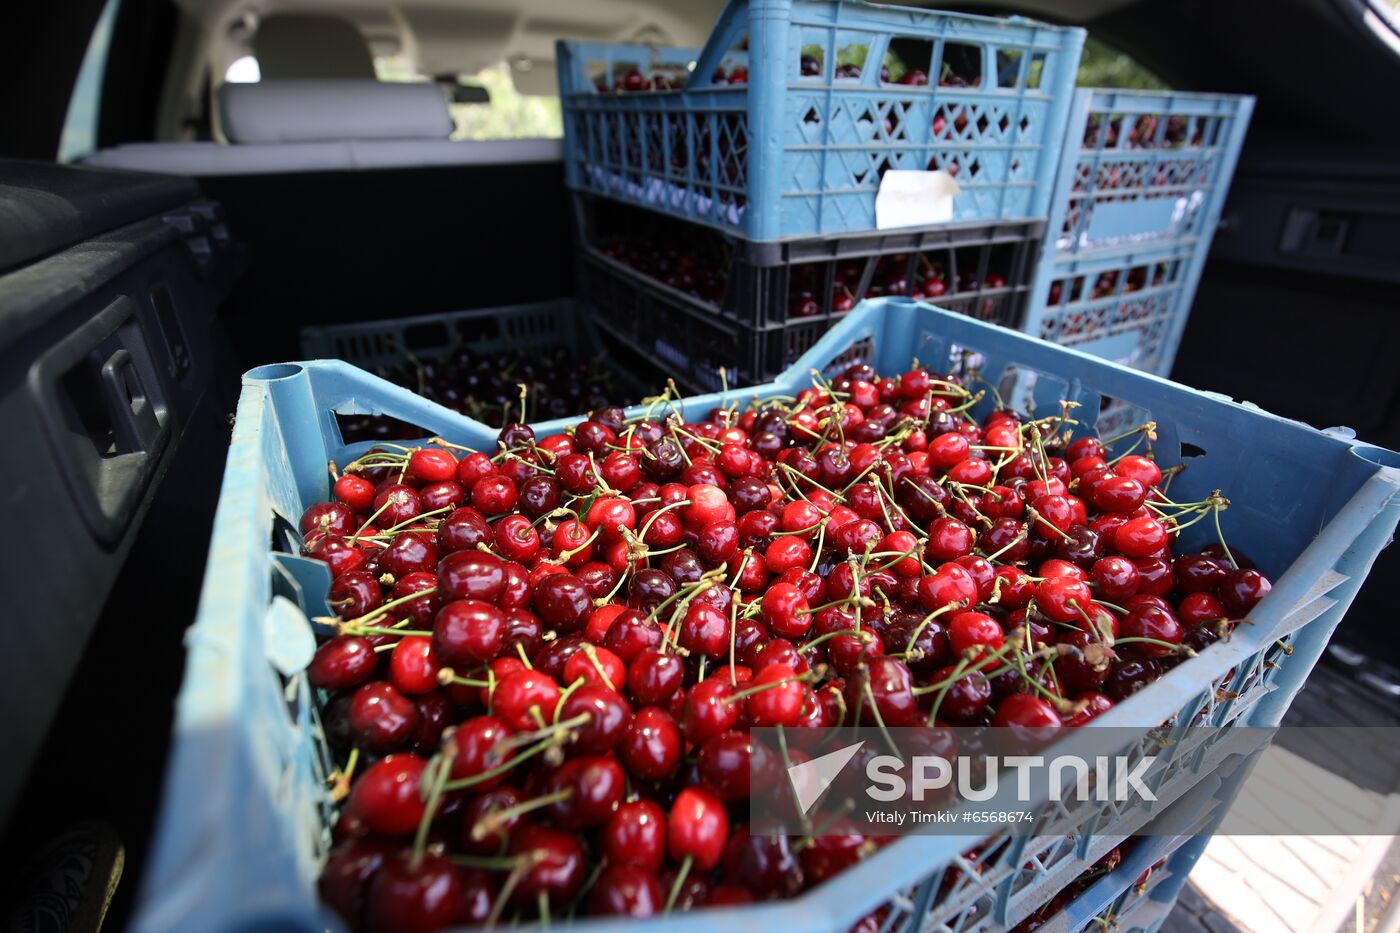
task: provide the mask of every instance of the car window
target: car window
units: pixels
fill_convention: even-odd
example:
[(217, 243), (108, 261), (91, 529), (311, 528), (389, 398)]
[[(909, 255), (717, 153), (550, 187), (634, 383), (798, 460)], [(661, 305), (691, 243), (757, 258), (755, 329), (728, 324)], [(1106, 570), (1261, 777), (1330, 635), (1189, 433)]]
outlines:
[(90, 155), (96, 148), (102, 85), (113, 29), (120, 0), (108, 0), (95, 26), (79, 70), (65, 118), (59, 145), (58, 160), (69, 164)]
[(1128, 55), (1091, 37), (1086, 40), (1077, 79), (1078, 86), (1146, 90), (1167, 90), (1171, 87), (1157, 75)]
[[(490, 96), (489, 103), (448, 103), (455, 126), (451, 138), (461, 140), (486, 140), (520, 138), (559, 138), (563, 136), (562, 112), (559, 97), (524, 95), (517, 91), (512, 80), (510, 67), (503, 62), (470, 75), (462, 75), (466, 83), (482, 86)], [(429, 79), (418, 74), (405, 57), (375, 57), (376, 76), (382, 81), (423, 81)]]

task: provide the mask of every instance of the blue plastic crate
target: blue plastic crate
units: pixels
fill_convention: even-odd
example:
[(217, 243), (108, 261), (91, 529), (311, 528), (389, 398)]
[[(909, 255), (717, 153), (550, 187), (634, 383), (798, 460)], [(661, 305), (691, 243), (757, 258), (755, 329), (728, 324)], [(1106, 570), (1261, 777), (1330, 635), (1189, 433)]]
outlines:
[(1035, 273), (1024, 330), (1034, 335), (1160, 375), (1169, 374), (1221, 214), (1255, 101), (1248, 96), (1082, 89), (1075, 94), (1041, 257)]
[(1054, 191), (1046, 249), (1058, 259), (1100, 250), (1200, 238), (1208, 245), (1217, 224), (1253, 110), (1253, 96), (1092, 89), (1076, 91)]
[[(556, 56), (565, 121), (566, 176), (569, 185), (740, 233), (753, 241), (874, 230), (876, 196), (884, 169), (948, 171), (962, 189), (953, 200), (953, 221), (1043, 217), (1047, 214), (1084, 37), (1081, 29), (841, 0), (730, 0), (702, 50), (561, 41)], [(918, 69), (933, 77), (927, 87), (881, 81), (881, 67), (863, 67), (850, 78), (849, 64), (889, 62), (896, 68)], [(615, 83), (633, 69), (684, 89), (617, 93)], [(714, 80), (738, 68), (748, 69), (743, 85)]]
[[(334, 414), (388, 414), (464, 445), (493, 449), (495, 432), (348, 365), (325, 361), (264, 366), (245, 375), (199, 613), (185, 637), (189, 652), (176, 718), (162, 810), (134, 924), (138, 930), (320, 929), (337, 926), (314, 894), (318, 862), (329, 844), (324, 776), (329, 767), (304, 669), (315, 646), (310, 616), (324, 613), (328, 574), (320, 563), (296, 556), (295, 522), (306, 505), (328, 495), (326, 462), (352, 456), (367, 445), (343, 445)], [(1026, 402), (1040, 414), (1058, 410), (1055, 399), (1078, 400), (1091, 419), (1106, 399), (1128, 400), (1158, 420), (1157, 454), (1162, 464), (1184, 463), (1171, 492), (1190, 499), (1223, 487), (1235, 502), (1226, 518), (1228, 534), (1276, 583), (1251, 616), (1252, 622), (1101, 717), (1102, 725), (1138, 726), (1143, 734), (1165, 722), (1169, 741), (1182, 739), (1190, 725), (1273, 724), (1301, 685), (1400, 517), (1400, 455), (1362, 444), (1340, 431), (1325, 432), (909, 300), (868, 302), (839, 324), (773, 384), (685, 400), (678, 407), (693, 418), (726, 401), (792, 393), (813, 369), (830, 371), (857, 358), (894, 372), (912, 359), (1003, 386), (1026, 385), (1025, 371), (1038, 373)], [(1149, 775), (1161, 803), (1117, 812), (1095, 804), (1051, 804), (1059, 833), (1030, 837), (914, 837), (898, 841), (798, 900), (675, 916), (657, 924), (678, 932), (722, 928), (842, 929), (883, 903), (892, 929), (937, 927), (962, 933), (1010, 926), (1043, 904), (1125, 836), (1174, 802), (1193, 807), (1203, 782), (1220, 780), (1210, 748), (1183, 743)], [(563, 420), (536, 425), (540, 435), (563, 430)]]
[(1168, 375), (1190, 310), (1205, 253), (1196, 242), (1181, 242), (1096, 253), (1042, 263), (1031, 289), (1022, 329), (1025, 333), (1134, 368), (1163, 375)]

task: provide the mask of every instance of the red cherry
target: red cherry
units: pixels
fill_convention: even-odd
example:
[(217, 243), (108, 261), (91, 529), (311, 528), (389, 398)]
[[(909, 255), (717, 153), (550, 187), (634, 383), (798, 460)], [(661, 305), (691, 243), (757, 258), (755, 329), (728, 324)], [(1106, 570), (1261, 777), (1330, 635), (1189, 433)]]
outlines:
[(340, 635), (322, 644), (316, 651), (308, 668), (308, 677), (312, 685), (327, 690), (342, 690), (362, 684), (371, 677), (379, 664), (372, 642), (360, 636)]
[(454, 668), (468, 669), (491, 661), (499, 654), (504, 643), (506, 628), (505, 616), (495, 606), (477, 599), (458, 599), (443, 606), (436, 618), (433, 628), (433, 647), (441, 663)]
[[(1180, 645), (1184, 633), (1180, 623), (1170, 611), (1153, 605), (1140, 605), (1129, 612), (1119, 625), (1120, 638), (1148, 638), (1174, 645)], [(1143, 643), (1122, 644), (1122, 651), (1127, 655), (1142, 658), (1159, 658), (1169, 656), (1173, 653), (1172, 648), (1166, 645)]]
[(434, 652), (432, 639), (424, 636), (405, 636), (395, 647), (390, 658), (390, 680), (400, 692), (411, 695), (427, 693), (438, 688), (438, 674), (441, 667)]
[(582, 679), (587, 683), (615, 691), (623, 688), (626, 683), (626, 669), (621, 659), (606, 648), (588, 646), (570, 657), (564, 666), (564, 681), (570, 685)]
[(660, 883), (654, 874), (633, 865), (610, 863), (601, 871), (588, 895), (588, 913), (597, 916), (624, 916), (638, 918), (650, 917), (661, 913), (667, 900)]
[(720, 862), (728, 836), (729, 822), (722, 803), (710, 793), (698, 787), (687, 787), (677, 795), (668, 819), (668, 848), (673, 859), (692, 859), (695, 870), (706, 872), (713, 870)]
[(344, 474), (336, 482), (332, 491), (335, 499), (346, 506), (353, 513), (367, 513), (371, 512), (375, 492), (373, 484), (361, 477), (353, 474)]
[(673, 717), (663, 709), (656, 707), (646, 707), (636, 713), (617, 752), (618, 757), (630, 773), (645, 780), (660, 780), (670, 776), (680, 764), (682, 752), (681, 734)]
[(429, 447), (416, 450), (408, 457), (407, 474), (425, 485), (444, 482), (456, 479), (458, 463), (451, 453), (441, 448)]
[(796, 680), (797, 674), (793, 667), (787, 664), (775, 663), (761, 668), (755, 676), (752, 689), (763, 688), (747, 697), (745, 704), (749, 718), (753, 725), (762, 727), (775, 726), (794, 726), (799, 720), (805, 695), (804, 685)]
[(427, 762), (413, 754), (396, 754), (387, 756), (366, 768), (355, 781), (351, 788), (349, 805), (371, 830), (386, 836), (407, 836), (416, 830), (427, 806), (420, 792), (420, 782)]
[(525, 732), (536, 730), (552, 722), (560, 696), (559, 686), (541, 671), (525, 669), (510, 675), (498, 684), (492, 699), (494, 713), (515, 730)]
[(1050, 704), (1042, 698), (1023, 693), (1014, 693), (1005, 698), (998, 706), (993, 718), (993, 725), (999, 727), (1016, 727), (1032, 729), (1041, 729), (1056, 728), (1062, 725), (1061, 718)]
[(1036, 587), (1035, 597), (1037, 605), (1046, 616), (1057, 622), (1072, 622), (1082, 618), (1081, 612), (1087, 612), (1092, 602), (1092, 592), (1087, 584), (1076, 577), (1050, 577), (1041, 581)]
[(1228, 573), (1218, 591), (1220, 601), (1231, 618), (1243, 618), (1271, 591), (1271, 582), (1255, 569), (1240, 569)]
[(644, 798), (621, 804), (600, 833), (600, 846), (608, 864), (630, 865), (650, 873), (657, 871), (666, 859), (666, 814), (655, 801)]
[(974, 658), (979, 657), (985, 649), (997, 650), (1004, 644), (1004, 634), (1000, 625), (989, 616), (979, 612), (964, 611), (954, 614), (948, 619), (947, 628), (953, 652), (959, 657), (965, 657), (970, 650), (975, 650)]
[(527, 867), (521, 877), (512, 899), (522, 905), (535, 906), (542, 895), (552, 905), (559, 905), (567, 902), (576, 894), (584, 881), (586, 869), (585, 858), (581, 842), (575, 834), (540, 825), (528, 825), (521, 828), (511, 841), (510, 854), (518, 856), (525, 854)]
[(370, 751), (385, 752), (403, 747), (411, 737), (418, 724), (418, 714), (415, 705), (388, 682), (375, 681), (362, 685), (353, 696), (349, 709), (350, 725), (358, 743)]
[(1131, 518), (1118, 527), (1113, 535), (1113, 545), (1126, 556), (1136, 558), (1144, 558), (1155, 554), (1167, 545), (1167, 531), (1157, 519), (1148, 517)]
[[(459, 724), (451, 735), (455, 753), (451, 763), (450, 778), (455, 781), (478, 777), (501, 767), (511, 760), (513, 753), (503, 744), (512, 734), (511, 728), (497, 716), (484, 715), (474, 717)], [(503, 773), (475, 782), (471, 789), (476, 792), (490, 791), (505, 781), (507, 775)]]
[(449, 859), (441, 855), (425, 854), (417, 860), (407, 853), (387, 860), (370, 885), (367, 908), (371, 927), (378, 930), (393, 930), (408, 933), (430, 933), (455, 924), (458, 918), (463, 886), (457, 869)]

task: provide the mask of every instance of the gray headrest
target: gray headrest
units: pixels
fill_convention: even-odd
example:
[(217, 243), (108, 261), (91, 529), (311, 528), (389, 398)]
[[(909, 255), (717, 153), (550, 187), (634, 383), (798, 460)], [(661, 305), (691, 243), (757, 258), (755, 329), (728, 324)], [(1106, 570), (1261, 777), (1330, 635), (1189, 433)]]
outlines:
[(245, 84), (225, 83), (219, 90), (222, 129), (230, 141), (239, 144), (382, 139), (446, 139), (454, 127), (443, 93), (436, 85), (428, 83), (386, 83), (370, 80), (293, 80)]
[(376, 76), (367, 43), (358, 28), (348, 20), (335, 16), (295, 13), (271, 14), (263, 19), (254, 38), (254, 51), (263, 79), (370, 79)]

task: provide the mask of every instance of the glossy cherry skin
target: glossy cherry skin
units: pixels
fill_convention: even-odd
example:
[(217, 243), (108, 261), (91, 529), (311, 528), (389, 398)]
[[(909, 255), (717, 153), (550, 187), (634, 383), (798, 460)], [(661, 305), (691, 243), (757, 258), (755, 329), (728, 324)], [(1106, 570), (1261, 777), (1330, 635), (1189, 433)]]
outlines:
[(609, 863), (631, 865), (650, 873), (656, 872), (666, 859), (667, 816), (659, 805), (647, 797), (620, 804), (600, 833), (600, 844), (603, 854)]
[(1133, 694), (1149, 685), (1161, 676), (1161, 667), (1155, 660), (1127, 659), (1113, 664), (1104, 683), (1104, 692), (1116, 703), (1121, 702)]
[(341, 502), (319, 502), (309, 507), (303, 514), (299, 523), (299, 529), (305, 538), (314, 533), (348, 536), (353, 534), (359, 525), (352, 510)]
[(571, 633), (581, 629), (592, 606), (591, 598), (584, 583), (572, 574), (553, 574), (542, 579), (535, 584), (532, 603), (536, 614), (546, 626), (562, 633)]
[(382, 866), (398, 852), (399, 846), (387, 840), (372, 838), (355, 838), (337, 846), (329, 855), (318, 882), (318, 891), (322, 899), (327, 903), (353, 928), (364, 923), (364, 912), (370, 882)]
[(707, 872), (715, 868), (722, 858), (729, 831), (728, 817), (721, 802), (713, 795), (700, 787), (687, 787), (677, 795), (668, 818), (668, 849), (672, 858), (680, 860), (691, 858), (695, 870)]
[(1244, 618), (1271, 590), (1271, 582), (1256, 570), (1251, 569), (1233, 570), (1225, 576), (1217, 591), (1219, 598), (1227, 613), (1234, 619)]
[(623, 916), (639, 918), (648, 917), (661, 913), (665, 905), (666, 896), (656, 876), (634, 865), (614, 863), (607, 865), (599, 875), (588, 897), (588, 907), (590, 915), (603, 916)]
[[(455, 747), (450, 772), (450, 779), (454, 781), (479, 778), (484, 774), (497, 771), (513, 758), (513, 752), (503, 744), (514, 732), (501, 718), (484, 714), (464, 721), (454, 729), (451, 739)], [(501, 785), (508, 777), (505, 772), (474, 781), (470, 788), (475, 792), (485, 792)]]
[(1061, 718), (1047, 701), (1038, 696), (1025, 693), (1014, 693), (1001, 700), (993, 717), (993, 726), (1027, 729), (1052, 729), (1062, 725)]
[(712, 736), (724, 731), (734, 725), (740, 712), (740, 705), (730, 701), (735, 690), (727, 680), (711, 678), (694, 686), (686, 693), (681, 723), (686, 738), (693, 743), (700, 744)]
[(387, 861), (377, 874), (370, 886), (367, 911), (372, 929), (379, 931), (403, 931), (407, 933), (430, 933), (456, 923), (462, 895), (462, 884), (456, 867), (445, 856), (426, 854), (417, 863), (407, 853)]
[(381, 606), (383, 601), (381, 587), (374, 575), (365, 571), (357, 571), (343, 574), (335, 579), (328, 594), (328, 602), (340, 618), (348, 620), (361, 618)]
[(477, 599), (457, 599), (444, 605), (438, 614), (433, 627), (433, 647), (440, 662), (449, 667), (467, 669), (489, 662), (499, 654), (504, 643), (506, 631), (506, 620), (502, 612), (493, 605)]
[(565, 903), (575, 895), (583, 883), (587, 868), (581, 842), (575, 834), (540, 825), (528, 825), (521, 828), (511, 841), (510, 852), (514, 855), (529, 855), (530, 868), (524, 871), (511, 900), (522, 905), (535, 905), (540, 895), (544, 895), (552, 906)]
[(428, 590), (436, 590), (438, 581), (435, 573), (425, 572), (412, 572), (398, 579), (395, 583), (390, 595), (395, 600), (420, 592), (426, 595), (400, 604), (392, 611), (397, 620), (407, 619), (412, 623), (407, 627), (415, 629), (427, 628), (431, 626), (441, 606), (441, 600), (436, 592), (427, 593)]
[(558, 684), (542, 671), (527, 669), (511, 674), (499, 683), (493, 696), (494, 713), (515, 730), (525, 732), (534, 731), (554, 721), (554, 713), (560, 698), (560, 690)]
[(437, 569), (440, 593), (444, 601), (467, 599), (493, 602), (501, 596), (506, 580), (502, 561), (494, 555), (476, 550), (452, 552), (439, 562)]
[(623, 799), (626, 788), (626, 778), (622, 768), (614, 758), (595, 755), (584, 755), (568, 759), (551, 774), (545, 789), (546, 793), (567, 795), (551, 804), (546, 811), (552, 823), (562, 829), (577, 832), (603, 825), (613, 814)]
[(362, 685), (352, 697), (349, 713), (351, 726), (358, 743), (370, 751), (387, 752), (404, 746), (412, 736), (418, 724), (418, 713), (413, 703), (388, 682), (376, 681)]
[(333, 535), (323, 535), (308, 550), (309, 555), (326, 563), (329, 567), (333, 578), (364, 569), (367, 561), (364, 551), (349, 543), (349, 539)]
[(683, 750), (680, 730), (670, 713), (658, 707), (647, 707), (637, 711), (617, 752), (619, 759), (631, 774), (647, 780), (661, 780), (673, 774), (680, 763)]
[(1056, 622), (1071, 622), (1081, 619), (1081, 612), (1087, 612), (1091, 606), (1093, 594), (1087, 583), (1076, 578), (1064, 577), (1052, 577), (1044, 580), (1036, 586), (1036, 602), (1042, 613)]
[(401, 639), (392, 651), (390, 658), (390, 682), (401, 692), (407, 695), (425, 694), (438, 688), (438, 676), (441, 666), (433, 649), (432, 639), (424, 636), (408, 636)]
[(308, 678), (314, 686), (328, 690), (341, 690), (356, 686), (368, 680), (377, 669), (378, 658), (370, 641), (360, 636), (340, 635), (322, 644), (316, 651), (308, 668)]
[(560, 720), (569, 720), (586, 715), (588, 721), (571, 729), (571, 746), (584, 754), (601, 754), (613, 750), (624, 740), (633, 717), (632, 709), (627, 699), (617, 691), (594, 685), (586, 684), (573, 690), (560, 706)]
[[(955, 725), (971, 725), (980, 722), (992, 697), (992, 688), (986, 677), (980, 671), (964, 672), (952, 681), (938, 708), (938, 717)], [(934, 672), (930, 677), (930, 683), (940, 683), (951, 680), (955, 675), (955, 666), (949, 666)]]
[(367, 767), (356, 779), (351, 788), (349, 805), (363, 822), (373, 831), (385, 836), (402, 837), (415, 832), (427, 806), (420, 795), (420, 785), (426, 761), (413, 754), (397, 754), (388, 756)]
[(746, 827), (737, 827), (728, 840), (723, 858), (725, 879), (732, 884), (739, 885), (759, 899), (794, 897), (802, 888), (804, 883), (802, 864), (792, 850), (788, 838), (784, 836), (751, 836)]
[(684, 666), (677, 655), (646, 649), (633, 659), (628, 669), (627, 680), (628, 690), (638, 703), (646, 705), (664, 705), (681, 689), (684, 675)]
[(1174, 653), (1170, 645), (1180, 645), (1184, 633), (1180, 623), (1171, 612), (1153, 605), (1140, 605), (1129, 612), (1119, 625), (1119, 635), (1121, 639), (1136, 638), (1148, 638), (1169, 644), (1162, 645), (1138, 642), (1121, 645), (1122, 652), (1129, 656), (1141, 658), (1160, 658), (1169, 656)]
[(478, 544), (491, 545), (493, 538), (492, 528), (475, 508), (459, 508), (447, 516), (438, 527), (437, 542), (440, 554), (447, 555), (463, 551), (475, 552)]

